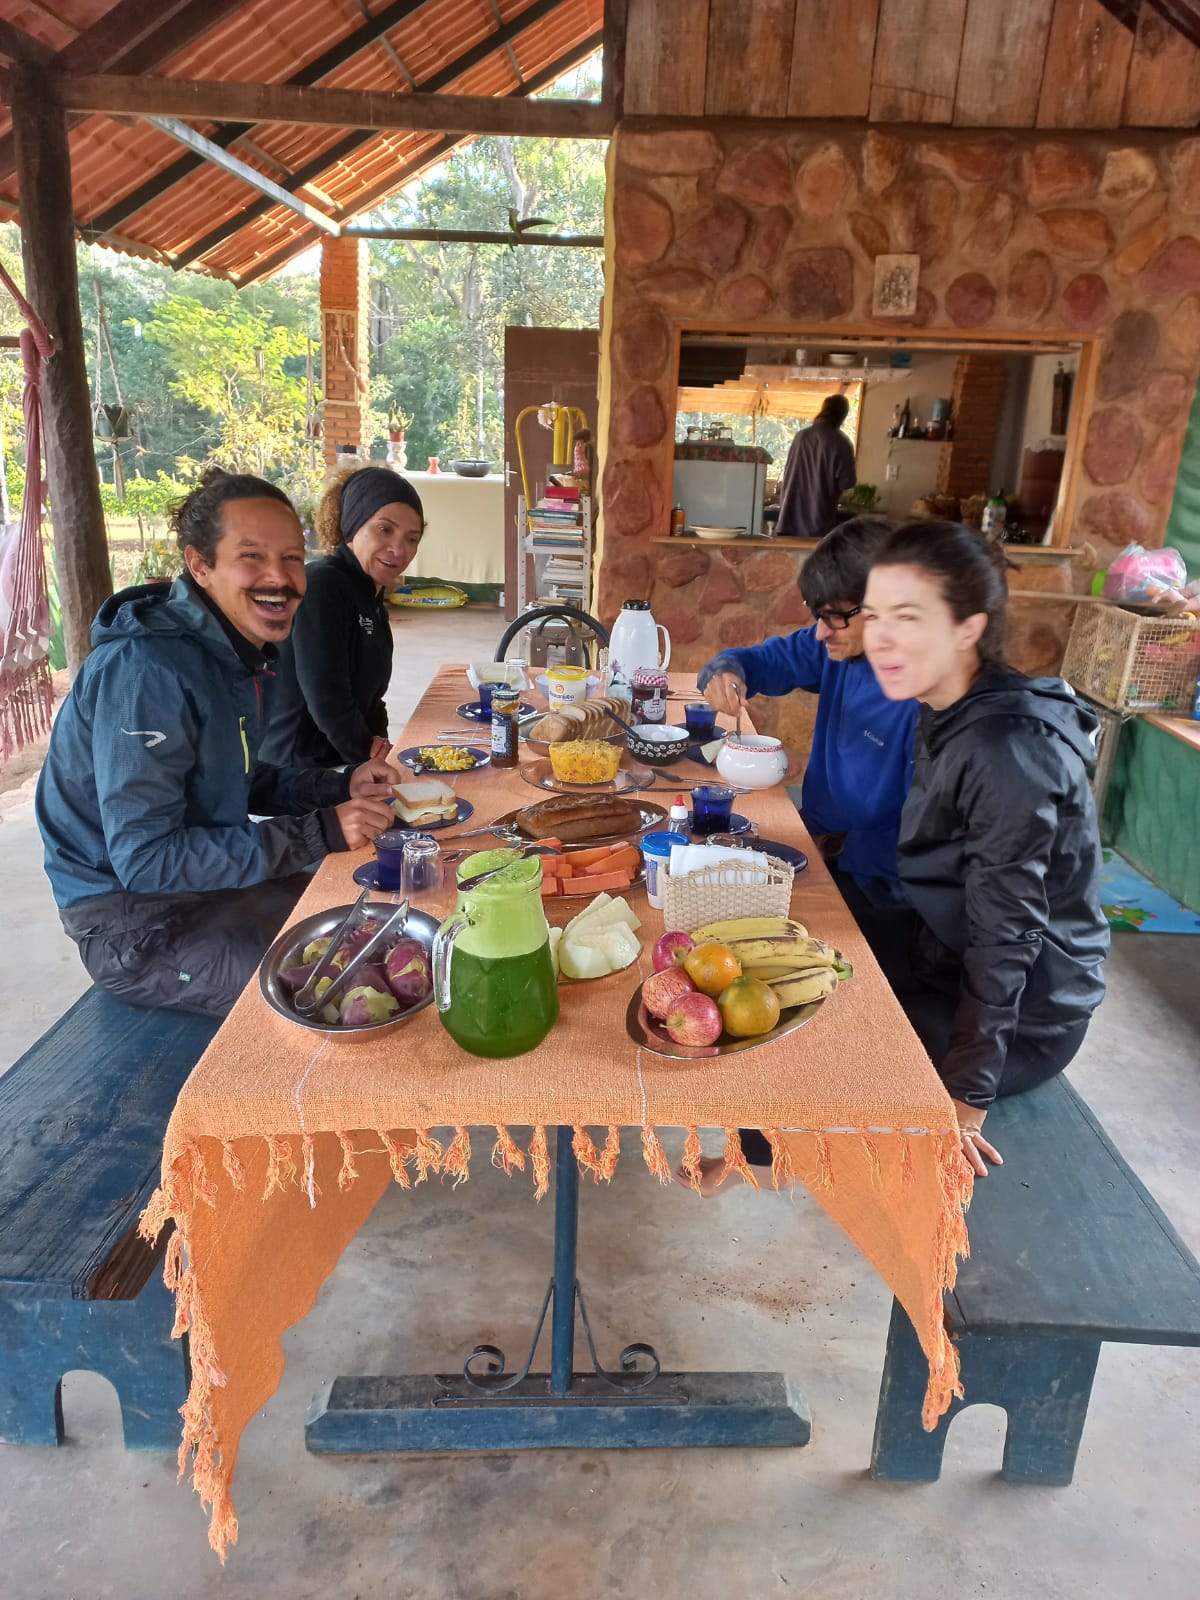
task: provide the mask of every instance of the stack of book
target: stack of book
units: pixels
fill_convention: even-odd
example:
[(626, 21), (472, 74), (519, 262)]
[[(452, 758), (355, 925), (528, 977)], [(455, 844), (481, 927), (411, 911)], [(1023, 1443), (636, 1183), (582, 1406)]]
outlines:
[(535, 506), (527, 511), (526, 549), (537, 561), (537, 603), (567, 602), (586, 606), (588, 595), (588, 557), (586, 533), (578, 490), (551, 485)]

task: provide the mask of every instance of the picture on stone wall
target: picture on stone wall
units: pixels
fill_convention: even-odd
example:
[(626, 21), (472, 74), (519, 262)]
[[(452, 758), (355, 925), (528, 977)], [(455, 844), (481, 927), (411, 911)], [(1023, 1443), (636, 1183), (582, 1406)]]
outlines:
[(916, 312), (920, 257), (916, 254), (882, 254), (875, 257), (874, 272), (873, 315), (881, 317), (911, 317)]

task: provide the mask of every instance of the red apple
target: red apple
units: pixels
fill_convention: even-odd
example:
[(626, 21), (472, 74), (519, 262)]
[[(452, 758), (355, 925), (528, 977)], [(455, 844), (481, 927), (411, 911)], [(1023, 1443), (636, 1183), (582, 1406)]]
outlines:
[(655, 972), (681, 967), (683, 960), (689, 951), (694, 948), (694, 941), (687, 933), (679, 931), (668, 931), (660, 937), (653, 948), (652, 961)]
[(674, 966), (657, 971), (643, 983), (642, 998), (648, 1012), (657, 1019), (666, 1018), (673, 1008), (675, 1001), (682, 995), (695, 992), (695, 987), (690, 978), (683, 970)]
[(679, 996), (664, 1022), (667, 1033), (675, 1042), (692, 1047), (703, 1047), (715, 1043), (723, 1030), (723, 1019), (715, 1001), (699, 992), (693, 992)]

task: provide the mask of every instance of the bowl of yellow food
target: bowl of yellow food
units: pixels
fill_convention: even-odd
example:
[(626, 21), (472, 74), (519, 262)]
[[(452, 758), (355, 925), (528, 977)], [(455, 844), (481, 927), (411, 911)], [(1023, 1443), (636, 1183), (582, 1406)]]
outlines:
[(615, 778), (620, 764), (622, 752), (618, 746), (598, 740), (569, 740), (549, 745), (549, 757), (555, 781), (576, 784), (591, 784), (612, 782)]

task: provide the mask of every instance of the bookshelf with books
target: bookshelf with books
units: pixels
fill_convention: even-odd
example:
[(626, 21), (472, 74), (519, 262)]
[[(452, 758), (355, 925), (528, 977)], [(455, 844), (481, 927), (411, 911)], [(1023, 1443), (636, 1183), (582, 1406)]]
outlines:
[(592, 552), (592, 513), (590, 497), (551, 486), (535, 506), (528, 507), (523, 497), (518, 498), (518, 523), (524, 530), (517, 575), (517, 604), (519, 613), (531, 605), (571, 604), (587, 611), (590, 605)]

